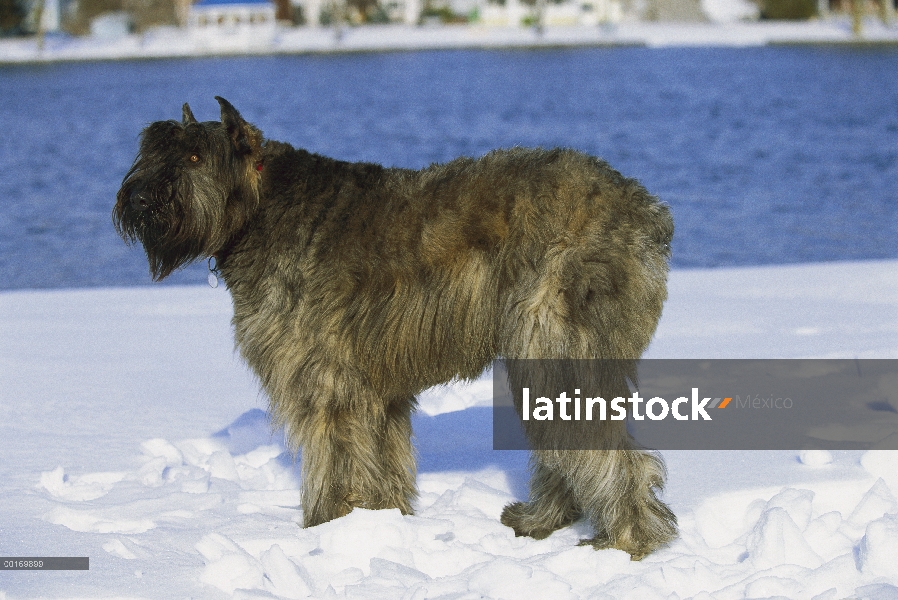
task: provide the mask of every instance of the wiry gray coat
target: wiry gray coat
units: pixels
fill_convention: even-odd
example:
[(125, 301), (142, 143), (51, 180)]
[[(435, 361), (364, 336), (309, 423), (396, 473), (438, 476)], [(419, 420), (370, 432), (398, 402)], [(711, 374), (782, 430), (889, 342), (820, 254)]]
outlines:
[[(214, 256), (233, 298), (236, 344), (263, 384), (276, 420), (286, 426), (291, 442), (302, 451), (304, 524), (309, 527), (343, 515), (356, 507), (413, 509), (415, 468), (410, 422), (416, 395), (432, 385), (479, 375), (493, 358), (639, 358), (653, 334), (666, 296), (667, 260), (673, 225), (667, 209), (633, 179), (626, 179), (601, 160), (570, 150), (513, 149), (493, 152), (479, 159), (463, 158), (417, 171), (338, 161), (267, 140), (222, 98), (222, 122), (198, 123), (185, 105), (183, 122), (152, 123), (143, 134), (141, 150), (120, 191), (113, 216), (121, 235), (143, 242), (155, 277), (160, 278), (197, 257)], [(614, 425), (607, 451), (542, 450), (534, 452), (530, 502), (508, 505), (501, 519), (519, 534), (543, 537), (585, 514), (596, 527), (595, 547), (614, 546), (641, 557), (675, 536), (675, 517), (654, 495), (663, 483), (664, 468), (657, 456), (633, 448), (621, 425)]]

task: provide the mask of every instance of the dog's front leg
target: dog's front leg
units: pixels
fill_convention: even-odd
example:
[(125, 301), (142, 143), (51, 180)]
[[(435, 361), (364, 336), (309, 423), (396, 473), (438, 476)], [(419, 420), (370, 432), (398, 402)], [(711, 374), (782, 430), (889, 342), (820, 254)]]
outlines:
[(404, 514), (412, 514), (411, 503), (415, 496), (415, 464), (410, 437), (411, 433), (410, 416), (414, 401), (386, 402), (370, 392), (342, 406), (324, 405), (309, 415), (301, 430), (303, 484), (302, 489), (303, 525), (308, 528), (348, 514), (354, 507), (373, 509), (399, 508)]

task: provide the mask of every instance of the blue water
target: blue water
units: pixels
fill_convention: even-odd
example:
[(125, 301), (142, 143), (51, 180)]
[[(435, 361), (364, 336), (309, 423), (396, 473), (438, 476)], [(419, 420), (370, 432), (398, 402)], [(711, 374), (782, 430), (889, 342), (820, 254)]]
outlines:
[[(0, 67), (0, 289), (149, 284), (148, 268), (140, 248), (128, 248), (116, 235), (109, 219), (116, 192), (136, 152), (138, 131), (150, 121), (180, 117), (180, 105), (187, 100), (200, 120), (218, 119), (214, 94), (226, 97), (268, 136), (330, 156), (413, 168), (511, 145), (572, 147), (601, 156), (626, 175), (636, 177), (671, 206), (677, 227), (672, 256), (674, 267), (702, 267), (898, 257), (898, 49), (799, 48), (649, 49), (628, 48), (524, 51), (457, 51), (358, 55), (239, 58)], [(169, 278), (176, 283), (204, 283), (206, 266), (197, 264)]]

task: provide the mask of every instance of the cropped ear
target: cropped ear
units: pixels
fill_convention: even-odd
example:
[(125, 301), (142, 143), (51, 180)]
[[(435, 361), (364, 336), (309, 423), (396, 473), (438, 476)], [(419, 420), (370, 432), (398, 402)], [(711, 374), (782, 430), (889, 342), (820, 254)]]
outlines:
[(251, 135), (250, 126), (241, 116), (237, 110), (228, 101), (221, 97), (217, 96), (214, 98), (219, 102), (221, 109), (221, 121), (236, 151), (242, 154), (247, 153), (251, 153), (253, 149), (250, 140)]
[(186, 126), (187, 124), (198, 123), (192, 112), (188, 104), (185, 103), (182, 108), (182, 125)]

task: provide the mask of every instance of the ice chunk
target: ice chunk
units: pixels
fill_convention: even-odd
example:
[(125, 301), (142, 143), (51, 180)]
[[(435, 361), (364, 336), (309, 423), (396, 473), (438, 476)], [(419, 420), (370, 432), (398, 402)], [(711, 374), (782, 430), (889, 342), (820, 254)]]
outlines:
[(867, 527), (858, 549), (858, 566), (863, 573), (876, 577), (898, 578), (898, 530), (898, 515), (891, 514), (871, 522)]
[(308, 583), (302, 576), (295, 563), (290, 560), (278, 544), (274, 544), (270, 549), (262, 553), (260, 558), (266, 580), (266, 589), (276, 596), (291, 599), (300, 599), (309, 597), (313, 594)]
[(800, 530), (804, 531), (811, 519), (812, 511), (812, 502), (815, 495), (814, 492), (806, 489), (786, 488), (768, 501), (767, 508), (779, 507), (785, 510), (796, 524)]
[(861, 464), (869, 473), (875, 477), (882, 478), (891, 491), (893, 495), (898, 495), (898, 451), (892, 450), (869, 450), (861, 458)]
[(803, 536), (802, 532), (786, 510), (779, 506), (766, 510), (749, 536), (747, 547), (750, 558), (757, 568), (764, 569), (786, 564), (792, 564), (810, 568), (817, 568), (823, 564), (823, 560), (810, 546)]
[(107, 494), (110, 489), (125, 477), (125, 473), (117, 472), (105, 472), (91, 473), (79, 476), (69, 476), (65, 474), (63, 467), (59, 466), (52, 471), (42, 472), (40, 480), (40, 486), (47, 490), (54, 497), (72, 501), (85, 501), (97, 499)]
[(847, 520), (854, 526), (861, 526), (881, 517), (886, 514), (898, 512), (898, 503), (882, 479), (878, 479), (863, 497)]

